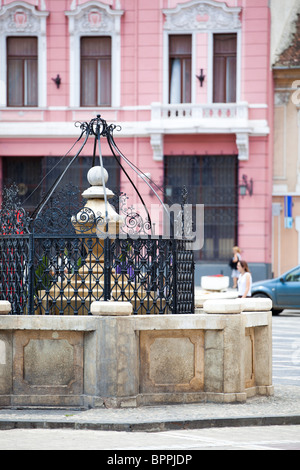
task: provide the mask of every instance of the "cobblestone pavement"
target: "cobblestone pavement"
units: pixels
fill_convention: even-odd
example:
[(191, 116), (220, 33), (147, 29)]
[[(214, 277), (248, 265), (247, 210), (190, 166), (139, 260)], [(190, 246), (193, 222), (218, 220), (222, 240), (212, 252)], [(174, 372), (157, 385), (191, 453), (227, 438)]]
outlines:
[(274, 397), (254, 397), (241, 404), (222, 404), (208, 403), (143, 407), (139, 408), (112, 409), (102, 408), (87, 410), (0, 410), (0, 430), (16, 427), (39, 428), (58, 428), (63, 427), (71, 429), (89, 429), (123, 431), (158, 431), (214, 427), (258, 425), (300, 424), (300, 388), (292, 386), (276, 386)]

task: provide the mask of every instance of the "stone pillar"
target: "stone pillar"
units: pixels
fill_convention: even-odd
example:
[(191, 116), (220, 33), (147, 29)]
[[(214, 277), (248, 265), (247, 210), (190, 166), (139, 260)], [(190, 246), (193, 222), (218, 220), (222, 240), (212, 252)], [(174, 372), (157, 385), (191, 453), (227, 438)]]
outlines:
[(9, 406), (10, 404), (13, 387), (12, 373), (13, 367), (12, 363), (13, 359), (12, 356), (13, 340), (11, 331), (0, 331), (0, 406)]
[(272, 380), (272, 314), (273, 313), (269, 312), (269, 324), (268, 328), (263, 326), (255, 328), (255, 337), (254, 335), (255, 346), (254, 353), (255, 351), (255, 356), (254, 360), (255, 364), (255, 381), (256, 385), (260, 390), (260, 394), (268, 395), (268, 389), (273, 393)]
[[(222, 393), (222, 402), (245, 401), (247, 397), (257, 393), (267, 395), (273, 394), (272, 377), (272, 302), (268, 299), (248, 299), (227, 299), (209, 300), (203, 303), (203, 311), (207, 314), (212, 314), (217, 317), (224, 315), (225, 324), (222, 330), (216, 330), (206, 331), (205, 346), (205, 391), (209, 397), (209, 393)], [(260, 323), (260, 315), (263, 311), (269, 316), (268, 321)], [(243, 314), (243, 312), (251, 312), (251, 314)]]
[(96, 301), (91, 304), (91, 312), (94, 316), (98, 316), (100, 321), (97, 333), (97, 384), (97, 392), (95, 395), (101, 396), (106, 407), (127, 406), (136, 406), (136, 397), (138, 394), (138, 337), (135, 333), (132, 322), (128, 320), (132, 314), (133, 308), (131, 302), (103, 301)]
[[(10, 396), (12, 392), (12, 346), (13, 348), (12, 331), (0, 331), (0, 406), (8, 406), (10, 403)], [(11, 311), (11, 306), (10, 302), (6, 301), (0, 301), (0, 315), (8, 315)]]
[(130, 317), (102, 317), (98, 340), (99, 354), (97, 360), (99, 361), (98, 384), (98, 393), (107, 407), (114, 407), (119, 406), (123, 407), (130, 406), (136, 406), (136, 398), (139, 392), (138, 389), (139, 360), (138, 353), (138, 337), (135, 333), (132, 322), (127, 320)]
[(246, 401), (245, 384), (245, 350), (244, 346), (245, 340), (245, 318), (241, 315), (237, 315), (230, 319), (230, 324), (224, 328), (224, 393), (228, 395), (226, 401), (232, 401), (230, 394), (236, 394), (236, 401)]

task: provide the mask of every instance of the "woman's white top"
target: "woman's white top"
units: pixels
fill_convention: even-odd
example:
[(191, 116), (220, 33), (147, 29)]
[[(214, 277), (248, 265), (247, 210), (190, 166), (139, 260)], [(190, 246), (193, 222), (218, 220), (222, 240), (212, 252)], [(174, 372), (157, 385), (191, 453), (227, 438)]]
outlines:
[(250, 286), (249, 291), (247, 295), (247, 297), (251, 297), (252, 281), (252, 277), (250, 273), (247, 272), (243, 274), (240, 274), (238, 281), (238, 294), (239, 296), (243, 296), (245, 292), (246, 288), (247, 277), (250, 277)]

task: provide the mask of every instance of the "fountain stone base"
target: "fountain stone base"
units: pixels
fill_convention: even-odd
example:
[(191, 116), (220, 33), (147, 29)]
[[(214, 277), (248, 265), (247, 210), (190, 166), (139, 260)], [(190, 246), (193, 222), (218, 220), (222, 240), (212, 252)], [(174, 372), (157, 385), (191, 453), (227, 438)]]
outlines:
[[(272, 377), (272, 316), (269, 306), (258, 299), (248, 300), (246, 304), (234, 299), (224, 301), (224, 313), (213, 313), (212, 299), (206, 307), (196, 309), (194, 315), (130, 315), (130, 308), (122, 303), (118, 313), (118, 302), (109, 302), (109, 309), (105, 312), (105, 302), (92, 306), (93, 316), (26, 316), (0, 315), (0, 407), (52, 406), (57, 407), (126, 407), (156, 404), (194, 403), (206, 401), (227, 403), (244, 402), (250, 397), (261, 395), (269, 396), (273, 394)], [(230, 313), (229, 303), (238, 301), (241, 312)], [(215, 308), (220, 312), (220, 300)]]

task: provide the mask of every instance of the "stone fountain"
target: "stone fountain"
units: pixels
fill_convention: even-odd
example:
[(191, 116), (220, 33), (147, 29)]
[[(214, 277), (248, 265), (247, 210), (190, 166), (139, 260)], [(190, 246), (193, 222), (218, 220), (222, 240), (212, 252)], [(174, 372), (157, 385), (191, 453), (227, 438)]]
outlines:
[[(260, 395), (271, 396), (274, 391), (272, 383), (272, 302), (268, 299), (247, 299), (201, 298), (191, 314), (180, 313), (176, 310), (171, 314), (132, 315), (131, 302), (102, 301), (106, 244), (117, 238), (123, 220), (108, 201), (114, 195), (106, 186), (109, 174), (101, 167), (92, 167), (88, 173), (89, 188), (82, 193), (87, 203), (71, 220), (76, 233), (73, 239), (73, 247), (87, 247), (87, 255), (73, 273), (61, 276), (61, 284), (55, 282), (46, 293), (53, 299), (57, 299), (55, 290), (61, 291), (67, 308), (61, 309), (61, 316), (54, 301), (52, 311), (45, 315), (33, 315), (33, 309), (29, 314), (11, 315), (11, 307), (3, 298), (0, 302), (0, 407), (129, 407), (146, 405), (196, 403), (206, 401), (227, 403), (244, 402), (251, 397)], [(82, 126), (87, 138), (93, 133), (99, 138), (100, 117)], [(112, 128), (102, 120), (102, 136), (109, 137), (112, 148), (116, 149), (112, 136)], [(30, 238), (26, 234), (20, 258), (24, 261), (24, 247)], [(143, 288), (135, 278), (135, 289), (142, 294)], [(23, 236), (12, 234), (13, 242)], [(5, 250), (12, 254), (10, 243)], [(45, 254), (52, 255), (50, 249)], [(163, 251), (158, 254), (163, 259)], [(23, 275), (22, 284), (27, 279)], [(57, 237), (54, 242), (59, 245)]]

